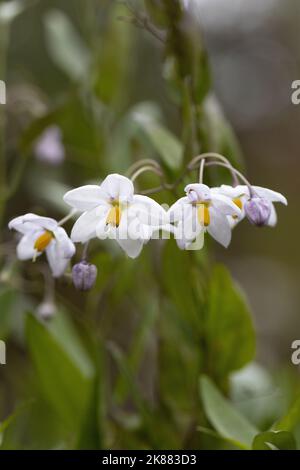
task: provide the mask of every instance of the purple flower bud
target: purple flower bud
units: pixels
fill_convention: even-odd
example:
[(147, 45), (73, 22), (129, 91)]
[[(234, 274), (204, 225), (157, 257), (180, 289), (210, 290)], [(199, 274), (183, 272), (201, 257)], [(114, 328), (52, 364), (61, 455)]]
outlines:
[(271, 214), (271, 205), (269, 201), (263, 198), (257, 197), (256, 196), (247, 201), (244, 207), (246, 215), (249, 221), (253, 224), (260, 227), (266, 225), (267, 225), (269, 219)]
[(73, 266), (72, 271), (72, 278), (74, 286), (77, 290), (86, 291), (90, 290), (94, 286), (97, 276), (97, 268), (95, 265), (91, 264), (86, 261), (81, 261)]

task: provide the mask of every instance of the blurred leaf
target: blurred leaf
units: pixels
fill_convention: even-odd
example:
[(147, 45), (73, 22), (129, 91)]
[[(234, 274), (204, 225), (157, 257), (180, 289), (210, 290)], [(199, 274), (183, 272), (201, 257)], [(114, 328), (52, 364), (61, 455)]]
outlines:
[(110, 341), (107, 345), (107, 348), (117, 365), (122, 378), (127, 384), (130, 391), (130, 395), (133, 401), (140, 413), (144, 418), (148, 419), (148, 411), (136, 382), (136, 378), (134, 376), (132, 372), (131, 367), (127, 360), (126, 356), (116, 343)]
[(14, 423), (20, 415), (26, 411), (28, 407), (32, 404), (32, 400), (30, 400), (19, 405), (4, 421), (0, 422), (0, 449), (5, 446), (6, 436), (6, 434), (5, 434)]
[(10, 331), (13, 319), (13, 310), (16, 303), (16, 292), (13, 290), (8, 288), (0, 291), (0, 339), (5, 340)]
[(95, 354), (95, 361), (97, 370), (96, 379), (93, 386), (92, 395), (87, 408), (87, 411), (83, 419), (83, 424), (81, 428), (77, 445), (77, 449), (98, 449), (102, 447), (102, 411), (102, 400), (101, 379), (103, 370), (100, 357), (99, 356), (99, 344), (94, 344)]
[(121, 108), (122, 100), (127, 98), (124, 89), (129, 87), (128, 81), (129, 71), (133, 65), (134, 56), (131, 52), (131, 38), (134, 31), (131, 25), (124, 21), (119, 21), (118, 16), (128, 12), (126, 8), (117, 2), (112, 5), (110, 15), (107, 21), (107, 26), (101, 39), (98, 56), (94, 68), (94, 78), (93, 80), (95, 93), (101, 102), (108, 104), (116, 104)]
[(199, 345), (199, 334), (191, 332), (183, 322), (184, 312), (180, 314), (173, 305), (166, 301), (162, 304), (160, 309), (163, 314), (159, 316), (158, 324), (159, 330), (158, 353), (157, 351), (159, 364), (158, 377), (157, 381), (159, 385), (160, 395), (160, 400), (168, 410), (172, 412), (173, 419), (179, 424), (179, 429), (185, 429), (190, 426), (191, 415), (196, 421), (200, 411), (197, 397), (198, 383), (198, 378), (201, 371), (201, 365), (203, 357), (202, 351)]
[(242, 448), (250, 449), (254, 438), (258, 434), (258, 430), (240, 414), (226, 398), (224, 398), (212, 381), (208, 377), (203, 375), (200, 379), (200, 390), (205, 412), (209, 420), (219, 434), (225, 439)]
[(207, 144), (207, 151), (216, 152), (226, 156), (234, 166), (241, 166), (242, 160), (242, 152), (238, 141), (229, 123), (224, 116), (220, 105), (215, 96), (211, 94), (205, 99), (203, 110), (203, 121), (202, 125), (206, 134)]
[(26, 329), (26, 335), (31, 356), (36, 368), (40, 383), (45, 396), (68, 428), (77, 433), (87, 412), (93, 393), (95, 373), (94, 366), (82, 345), (73, 326), (65, 315), (61, 313), (55, 316), (50, 324), (41, 323), (32, 314), (27, 314)]
[(274, 429), (274, 430), (287, 431), (292, 431), (298, 424), (299, 426), (300, 416), (300, 395), (294, 402), (284, 417), (275, 424)]
[[(131, 371), (136, 374), (139, 372), (139, 368), (144, 357), (150, 337), (153, 333), (153, 326), (157, 318), (159, 310), (159, 306), (157, 301), (155, 301), (155, 296), (151, 295), (153, 292), (150, 293), (148, 300), (143, 296), (144, 305), (148, 306), (144, 311), (136, 332), (135, 332), (133, 341), (129, 352), (127, 355), (127, 361)], [(128, 395), (128, 382), (124, 380), (124, 376), (120, 376), (115, 388), (116, 401), (121, 404)], [(152, 298), (152, 302), (150, 302), (150, 298)]]
[(199, 333), (202, 329), (201, 313), (203, 306), (203, 300), (199, 295), (199, 291), (196, 285), (197, 272), (195, 272), (191, 258), (189, 253), (179, 250), (175, 241), (170, 240), (165, 244), (163, 256), (163, 273), (162, 282), (172, 301), (180, 314), (178, 318), (182, 329), (187, 332), (189, 338), (194, 338), (195, 342), (199, 340)]
[(227, 376), (230, 372), (241, 368), (246, 364), (251, 361), (255, 353), (255, 334), (248, 305), (241, 291), (233, 282), (230, 274), (225, 267), (219, 265), (214, 268), (207, 290), (207, 300), (205, 312), (205, 336), (207, 344), (206, 367), (216, 379), (221, 380)]
[(182, 162), (183, 150), (182, 146), (179, 140), (168, 130), (162, 126), (158, 124), (148, 122), (148, 123), (143, 122), (141, 125), (145, 133), (149, 139), (153, 146), (164, 162), (169, 168), (173, 169), (177, 169), (181, 166)]
[(77, 80), (81, 80), (85, 78), (89, 69), (90, 63), (90, 56), (88, 50), (66, 14), (59, 10), (52, 10), (46, 14), (44, 20), (45, 26), (46, 40), (49, 52), (55, 64), (62, 70), (72, 79)]
[(254, 438), (252, 446), (253, 450), (297, 450), (296, 443), (294, 436), (290, 432), (282, 431), (270, 431), (264, 432), (259, 434)]
[(157, 26), (161, 28), (165, 28), (167, 26), (167, 22), (164, 13), (163, 5), (162, 4), (162, 0), (144, 0), (145, 6), (150, 18)]
[[(64, 202), (63, 197), (65, 193), (71, 189), (71, 188), (58, 181), (50, 180), (41, 177), (37, 178), (34, 171), (29, 179), (28, 190), (31, 191), (33, 196), (38, 198), (39, 201), (46, 204), (50, 207), (57, 210), (62, 213), (67, 213), (71, 208)], [(33, 180), (35, 183), (33, 186)]]
[(173, 170), (178, 168), (182, 165), (183, 152), (183, 148), (181, 143), (177, 137), (175, 136), (167, 129), (155, 119), (153, 111), (156, 109), (151, 107), (146, 103), (132, 110), (132, 118), (142, 132), (148, 142), (158, 154), (166, 165)]

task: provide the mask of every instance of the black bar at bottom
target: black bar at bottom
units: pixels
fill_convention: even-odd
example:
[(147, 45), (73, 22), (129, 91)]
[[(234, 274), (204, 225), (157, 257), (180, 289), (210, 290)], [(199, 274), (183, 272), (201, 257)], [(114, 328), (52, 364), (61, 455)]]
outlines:
[(58, 464), (63, 465), (72, 465), (72, 468), (88, 466), (87, 468), (96, 468), (100, 467), (105, 468), (109, 466), (121, 466), (127, 468), (137, 468), (143, 465), (164, 467), (184, 465), (189, 468), (196, 468), (199, 466), (228, 463), (232, 465), (236, 464), (240, 464), (247, 461), (247, 464), (258, 461), (261, 463), (265, 461), (286, 465), (289, 457), (293, 458), (290, 451), (191, 451), (161, 450), (155, 451), (149, 450), (129, 451), (103, 450), (83, 451), (46, 450), (44, 451), (24, 450), (17, 451), (0, 451), (0, 469), (4, 468), (3, 465), (20, 461), (21, 465), (34, 463), (52, 465)]

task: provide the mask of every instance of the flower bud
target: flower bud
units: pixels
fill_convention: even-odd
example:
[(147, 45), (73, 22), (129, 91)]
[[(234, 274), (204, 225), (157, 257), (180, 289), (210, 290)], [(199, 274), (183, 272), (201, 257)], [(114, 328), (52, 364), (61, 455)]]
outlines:
[(91, 264), (86, 261), (81, 261), (73, 266), (72, 271), (72, 278), (74, 286), (77, 290), (86, 291), (90, 290), (94, 286), (97, 276), (97, 268), (95, 265)]
[(48, 321), (49, 320), (54, 316), (57, 310), (57, 308), (54, 302), (50, 300), (46, 300), (40, 304), (37, 308), (37, 310), (36, 312), (38, 317), (42, 320)]
[(254, 197), (247, 201), (244, 207), (246, 215), (249, 221), (253, 224), (260, 227), (266, 225), (267, 225), (269, 219), (271, 214), (271, 206), (270, 202), (263, 198), (258, 197)]

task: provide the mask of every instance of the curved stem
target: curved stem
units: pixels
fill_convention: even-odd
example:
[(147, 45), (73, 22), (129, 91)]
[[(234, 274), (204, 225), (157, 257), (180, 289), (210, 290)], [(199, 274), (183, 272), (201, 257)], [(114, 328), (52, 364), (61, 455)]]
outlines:
[(234, 170), (235, 170), (228, 159), (222, 155), (218, 153), (214, 152), (208, 152), (199, 155), (193, 158), (187, 167), (191, 170), (196, 168), (198, 163), (204, 159), (209, 159), (214, 158), (220, 160), (227, 165), (231, 172), (233, 178), (234, 184), (238, 185), (238, 181)]
[(64, 224), (70, 219), (77, 213), (77, 210), (76, 209), (72, 209), (67, 215), (58, 222), (58, 225), (61, 226)]
[(55, 281), (51, 274), (51, 273), (47, 265), (42, 265), (41, 270), (42, 274), (44, 278), (44, 302), (53, 302), (54, 304), (55, 294)]
[(127, 171), (126, 170), (126, 175), (130, 176), (132, 174), (138, 169), (143, 166), (152, 166), (158, 169), (159, 170), (161, 170), (161, 168), (160, 164), (156, 161), (152, 159), (148, 159), (146, 158), (138, 161), (131, 165)]
[(147, 171), (151, 171), (161, 177), (162, 179), (163, 175), (162, 170), (155, 167), (156, 166), (147, 165), (145, 166), (143, 166), (135, 171), (131, 177), (131, 181), (133, 182), (143, 173)]
[(199, 168), (199, 183), (202, 184), (203, 182), (204, 173), (205, 163), (206, 161), (204, 157), (201, 161)]
[(237, 170), (233, 167), (224, 163), (220, 162), (210, 162), (205, 164), (207, 165), (205, 166), (220, 166), (226, 168), (231, 172), (233, 171), (235, 174), (235, 176), (241, 179), (249, 189), (250, 194), (251, 198), (254, 194), (253, 188), (252, 187), (250, 183), (241, 172)]
[(83, 261), (86, 261), (87, 260), (88, 252), (89, 245), (89, 241), (87, 241), (84, 245), (83, 251), (82, 253), (82, 257), (81, 257)]
[(141, 28), (146, 30), (162, 43), (165, 44), (165, 39), (156, 28), (150, 21), (148, 17), (144, 14), (140, 14), (136, 8), (127, 0), (119, 2), (125, 5), (129, 11), (133, 16), (133, 18), (131, 18), (127, 19), (123, 17), (119, 17), (119, 19), (127, 21), (129, 20), (134, 26)]

